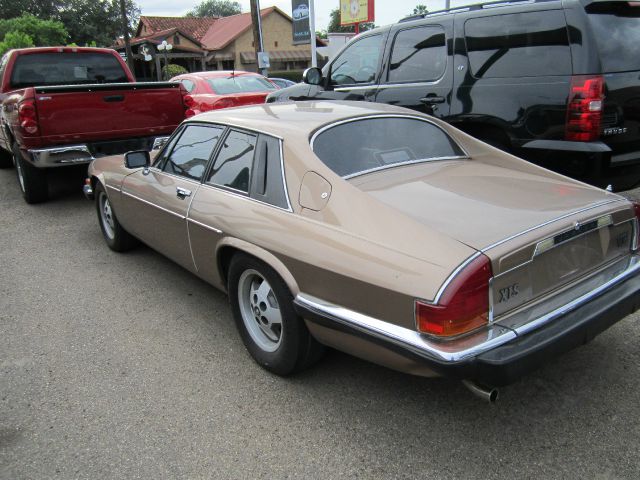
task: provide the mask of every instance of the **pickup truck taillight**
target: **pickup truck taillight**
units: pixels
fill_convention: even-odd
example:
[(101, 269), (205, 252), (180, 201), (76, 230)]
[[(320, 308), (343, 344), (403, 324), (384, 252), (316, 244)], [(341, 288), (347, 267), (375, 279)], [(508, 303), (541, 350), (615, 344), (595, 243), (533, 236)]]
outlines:
[(568, 100), (565, 139), (572, 141), (583, 141), (585, 142), (597, 140), (600, 135), (604, 95), (604, 80), (602, 76), (585, 76), (581, 75), (572, 77), (571, 89)]
[(37, 114), (34, 99), (27, 99), (20, 103), (18, 107), (18, 117), (19, 123), (22, 129), (28, 134), (33, 135), (38, 133), (38, 127)]
[(445, 289), (437, 305), (415, 300), (415, 309), (416, 325), (419, 332), (441, 337), (450, 337), (469, 332), (488, 323), (489, 313), (489, 282), (492, 277), (492, 271), (490, 261), (486, 256), (481, 254), (462, 269), (453, 279)]

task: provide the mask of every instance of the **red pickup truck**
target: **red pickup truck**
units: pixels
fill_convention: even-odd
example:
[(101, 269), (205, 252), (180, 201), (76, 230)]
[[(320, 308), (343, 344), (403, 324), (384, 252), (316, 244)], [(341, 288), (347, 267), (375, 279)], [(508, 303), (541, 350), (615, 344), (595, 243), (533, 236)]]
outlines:
[(47, 170), (51, 168), (88, 163), (96, 157), (118, 154), (133, 150), (151, 150), (157, 142), (169, 135), (185, 117), (184, 88), (176, 83), (137, 83), (119, 54), (113, 50), (96, 48), (47, 47), (10, 50), (0, 60), (0, 166), (8, 167), (14, 163), (24, 198), (29, 203), (43, 202), (48, 198)]

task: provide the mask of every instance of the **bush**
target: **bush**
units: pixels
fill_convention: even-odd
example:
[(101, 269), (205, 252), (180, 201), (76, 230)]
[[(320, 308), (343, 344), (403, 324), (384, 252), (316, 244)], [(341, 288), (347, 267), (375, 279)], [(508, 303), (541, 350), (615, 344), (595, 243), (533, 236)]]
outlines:
[(33, 47), (34, 45), (33, 39), (25, 33), (21, 32), (9, 32), (4, 36), (4, 40), (0, 44), (0, 55), (2, 55), (9, 50), (13, 49)]
[(189, 71), (180, 65), (174, 64), (169, 64), (162, 67), (163, 78), (169, 79), (175, 76), (187, 73)]
[(268, 74), (269, 77), (279, 78), (283, 78), (288, 79), (297, 83), (302, 82), (302, 75), (304, 70), (287, 70), (285, 71), (269, 71)]

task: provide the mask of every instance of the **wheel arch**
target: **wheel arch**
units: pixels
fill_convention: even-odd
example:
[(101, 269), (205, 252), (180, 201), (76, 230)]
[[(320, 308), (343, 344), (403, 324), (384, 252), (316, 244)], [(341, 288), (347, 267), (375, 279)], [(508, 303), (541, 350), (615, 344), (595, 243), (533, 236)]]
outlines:
[(216, 251), (216, 257), (218, 269), (222, 285), (226, 288), (228, 277), (228, 270), (231, 259), (235, 253), (243, 253), (258, 259), (266, 264), (270, 267), (282, 278), (294, 297), (301, 291), (294, 277), (284, 263), (273, 254), (265, 249), (240, 239), (232, 237), (227, 237), (219, 242)]

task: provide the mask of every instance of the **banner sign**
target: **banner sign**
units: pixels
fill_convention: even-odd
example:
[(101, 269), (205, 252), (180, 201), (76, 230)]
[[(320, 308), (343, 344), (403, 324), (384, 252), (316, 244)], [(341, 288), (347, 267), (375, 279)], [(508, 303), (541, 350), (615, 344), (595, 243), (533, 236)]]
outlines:
[(292, 25), (293, 45), (310, 44), (312, 36), (310, 31), (309, 12), (309, 0), (292, 0)]
[(358, 23), (372, 22), (375, 20), (374, 15), (374, 0), (340, 0), (340, 25), (348, 25)]

